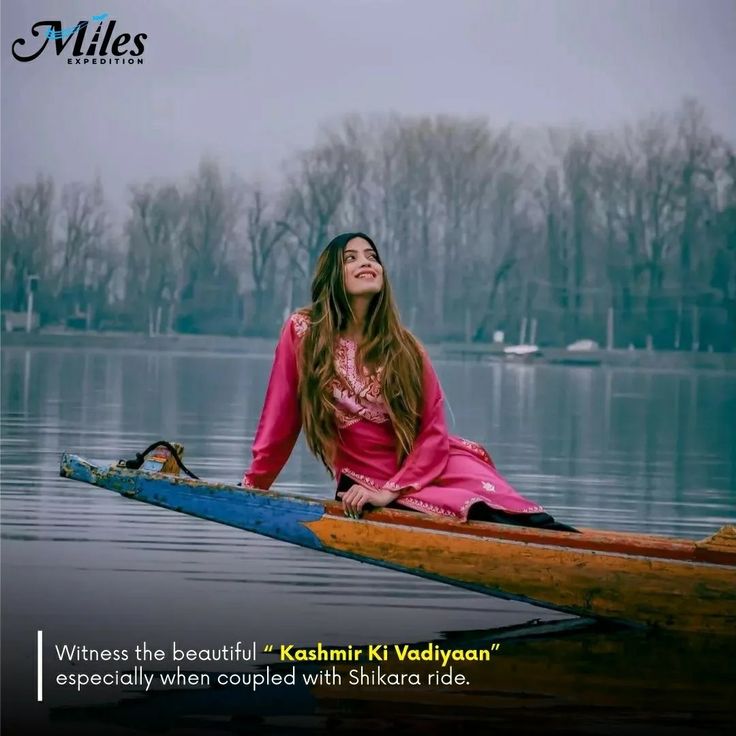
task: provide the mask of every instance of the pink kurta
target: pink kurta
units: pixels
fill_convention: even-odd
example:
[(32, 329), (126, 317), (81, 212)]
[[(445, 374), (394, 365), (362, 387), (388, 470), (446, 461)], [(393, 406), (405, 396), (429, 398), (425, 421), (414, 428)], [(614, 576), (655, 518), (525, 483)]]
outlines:
[[(420, 427), (411, 452), (399, 466), (396, 460), (396, 437), (380, 391), (380, 371), (372, 376), (358, 370), (356, 363), (356, 344), (351, 340), (340, 338), (336, 347), (336, 378), (332, 387), (337, 408), (338, 445), (334, 471), (338, 482), (345, 476), (370, 489), (401, 491), (396, 503), (411, 509), (467, 520), (470, 508), (478, 502), (508, 513), (525, 514), (544, 512), (543, 508), (522, 497), (497, 471), (488, 453), (479, 444), (448, 434), (444, 416), (442, 390), (428, 356), (424, 356), (423, 409)], [(297, 352), (299, 341), (309, 328), (308, 318), (297, 312), (285, 324), (277, 347), (264, 405), (253, 446), (253, 462), (242, 480), (245, 487), (267, 490), (289, 458), (301, 428), (298, 392)]]

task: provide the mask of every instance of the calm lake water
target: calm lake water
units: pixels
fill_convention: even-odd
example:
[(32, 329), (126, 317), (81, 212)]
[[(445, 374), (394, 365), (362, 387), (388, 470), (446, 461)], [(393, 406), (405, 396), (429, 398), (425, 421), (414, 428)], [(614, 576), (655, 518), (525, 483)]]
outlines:
[[(60, 734), (66, 723), (73, 733), (95, 732), (95, 714), (75, 717), (65, 708), (116, 702), (122, 695), (103, 689), (77, 694), (48, 682), (43, 705), (35, 705), (36, 630), (44, 630), (47, 668), (54, 669), (53, 642), (129, 648), (142, 640), (165, 649), (173, 640), (188, 647), (212, 647), (237, 641), (344, 644), (430, 641), (457, 632), (480, 631), (541, 618), (560, 621), (563, 615), (495, 599), (311, 551), (126, 500), (112, 493), (58, 477), (59, 457), (64, 450), (107, 461), (130, 456), (160, 437), (184, 443), (187, 465), (202, 477), (236, 483), (246, 468), (272, 356), (193, 355), (141, 352), (10, 348), (2, 351), (2, 556), (3, 698), (21, 724), (40, 723)], [(486, 445), (500, 470), (527, 496), (542, 503), (557, 519), (579, 526), (651, 532), (697, 539), (736, 519), (736, 375), (724, 373), (689, 373), (470, 363), (436, 362), (449, 404), (447, 415), (451, 431)], [(705, 647), (674, 647), (647, 639), (606, 638), (603, 634), (562, 652), (558, 640), (539, 647), (537, 661), (561, 667), (560, 681), (578, 671), (591, 673), (602, 656), (596, 646), (623, 658), (606, 676), (617, 682), (619, 711), (653, 706), (632, 703), (643, 673), (662, 662), (661, 646), (674, 658), (666, 667), (688, 679), (689, 709), (717, 728), (721, 687), (732, 683), (732, 664)], [(300, 442), (276, 487), (326, 498), (333, 494), (330, 480)], [(699, 666), (720, 684), (715, 690), (693, 676)], [(190, 697), (160, 730), (168, 730), (193, 702)]]

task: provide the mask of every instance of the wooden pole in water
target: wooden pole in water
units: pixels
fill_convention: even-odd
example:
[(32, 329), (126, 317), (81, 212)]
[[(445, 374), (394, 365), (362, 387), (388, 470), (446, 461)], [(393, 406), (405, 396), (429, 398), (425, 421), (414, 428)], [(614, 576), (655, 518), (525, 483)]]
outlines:
[(699, 351), (699, 310), (697, 306), (694, 306), (692, 313), (692, 351)]
[(34, 292), (31, 290), (29, 290), (27, 300), (26, 330), (27, 334), (31, 332), (32, 325), (32, 321), (34, 298)]
[(38, 282), (38, 276), (34, 274), (26, 276), (27, 303), (26, 326), (26, 332), (30, 334), (33, 324), (34, 295)]

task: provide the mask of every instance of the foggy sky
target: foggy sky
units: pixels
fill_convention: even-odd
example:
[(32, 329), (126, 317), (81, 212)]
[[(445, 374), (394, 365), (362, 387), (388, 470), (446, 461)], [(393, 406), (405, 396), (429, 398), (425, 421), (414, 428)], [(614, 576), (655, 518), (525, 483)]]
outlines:
[[(736, 0), (563, 1), (379, 0), (125, 0), (2, 0), (2, 190), (41, 172), (53, 174), (59, 184), (100, 174), (110, 199), (122, 202), (128, 184), (154, 177), (180, 177), (194, 172), (202, 155), (211, 155), (244, 176), (277, 177), (281, 162), (292, 150), (312, 144), (319, 124), (352, 112), (376, 113), (482, 115), (492, 124), (563, 125), (572, 122), (595, 128), (613, 127), (651, 112), (672, 112), (687, 94), (703, 102), (715, 130), (734, 140), (736, 131)], [(19, 63), (11, 55), (12, 40), (29, 37), (33, 22), (58, 18), (65, 27), (104, 11), (117, 21), (116, 32), (147, 33), (143, 65), (130, 67), (69, 66), (49, 48), (34, 62)]]

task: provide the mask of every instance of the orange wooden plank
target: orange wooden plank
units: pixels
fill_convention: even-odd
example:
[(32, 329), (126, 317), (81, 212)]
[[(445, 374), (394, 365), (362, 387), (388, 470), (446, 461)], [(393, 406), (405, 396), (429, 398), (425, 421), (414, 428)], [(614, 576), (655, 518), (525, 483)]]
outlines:
[[(482, 522), (463, 522), (404, 511), (389, 509), (375, 509), (364, 514), (364, 519), (423, 529), (450, 532), (470, 537), (491, 537), (504, 540), (535, 543), (559, 547), (605, 551), (623, 554), (633, 554), (665, 559), (697, 561), (736, 567), (736, 549), (720, 545), (706, 546), (698, 541), (635, 533), (582, 529), (579, 534)], [(325, 515), (343, 517), (343, 511), (340, 503), (328, 502), (325, 506)]]
[(305, 524), (318, 537), (325, 548), (386, 563), (404, 569), (482, 588), (489, 593), (503, 597), (525, 600), (586, 616), (596, 616), (666, 628), (728, 633), (736, 630), (736, 568), (684, 560), (659, 558), (501, 538), (454, 534), (431, 529), (390, 524), (357, 522), (326, 515), (322, 519)]

